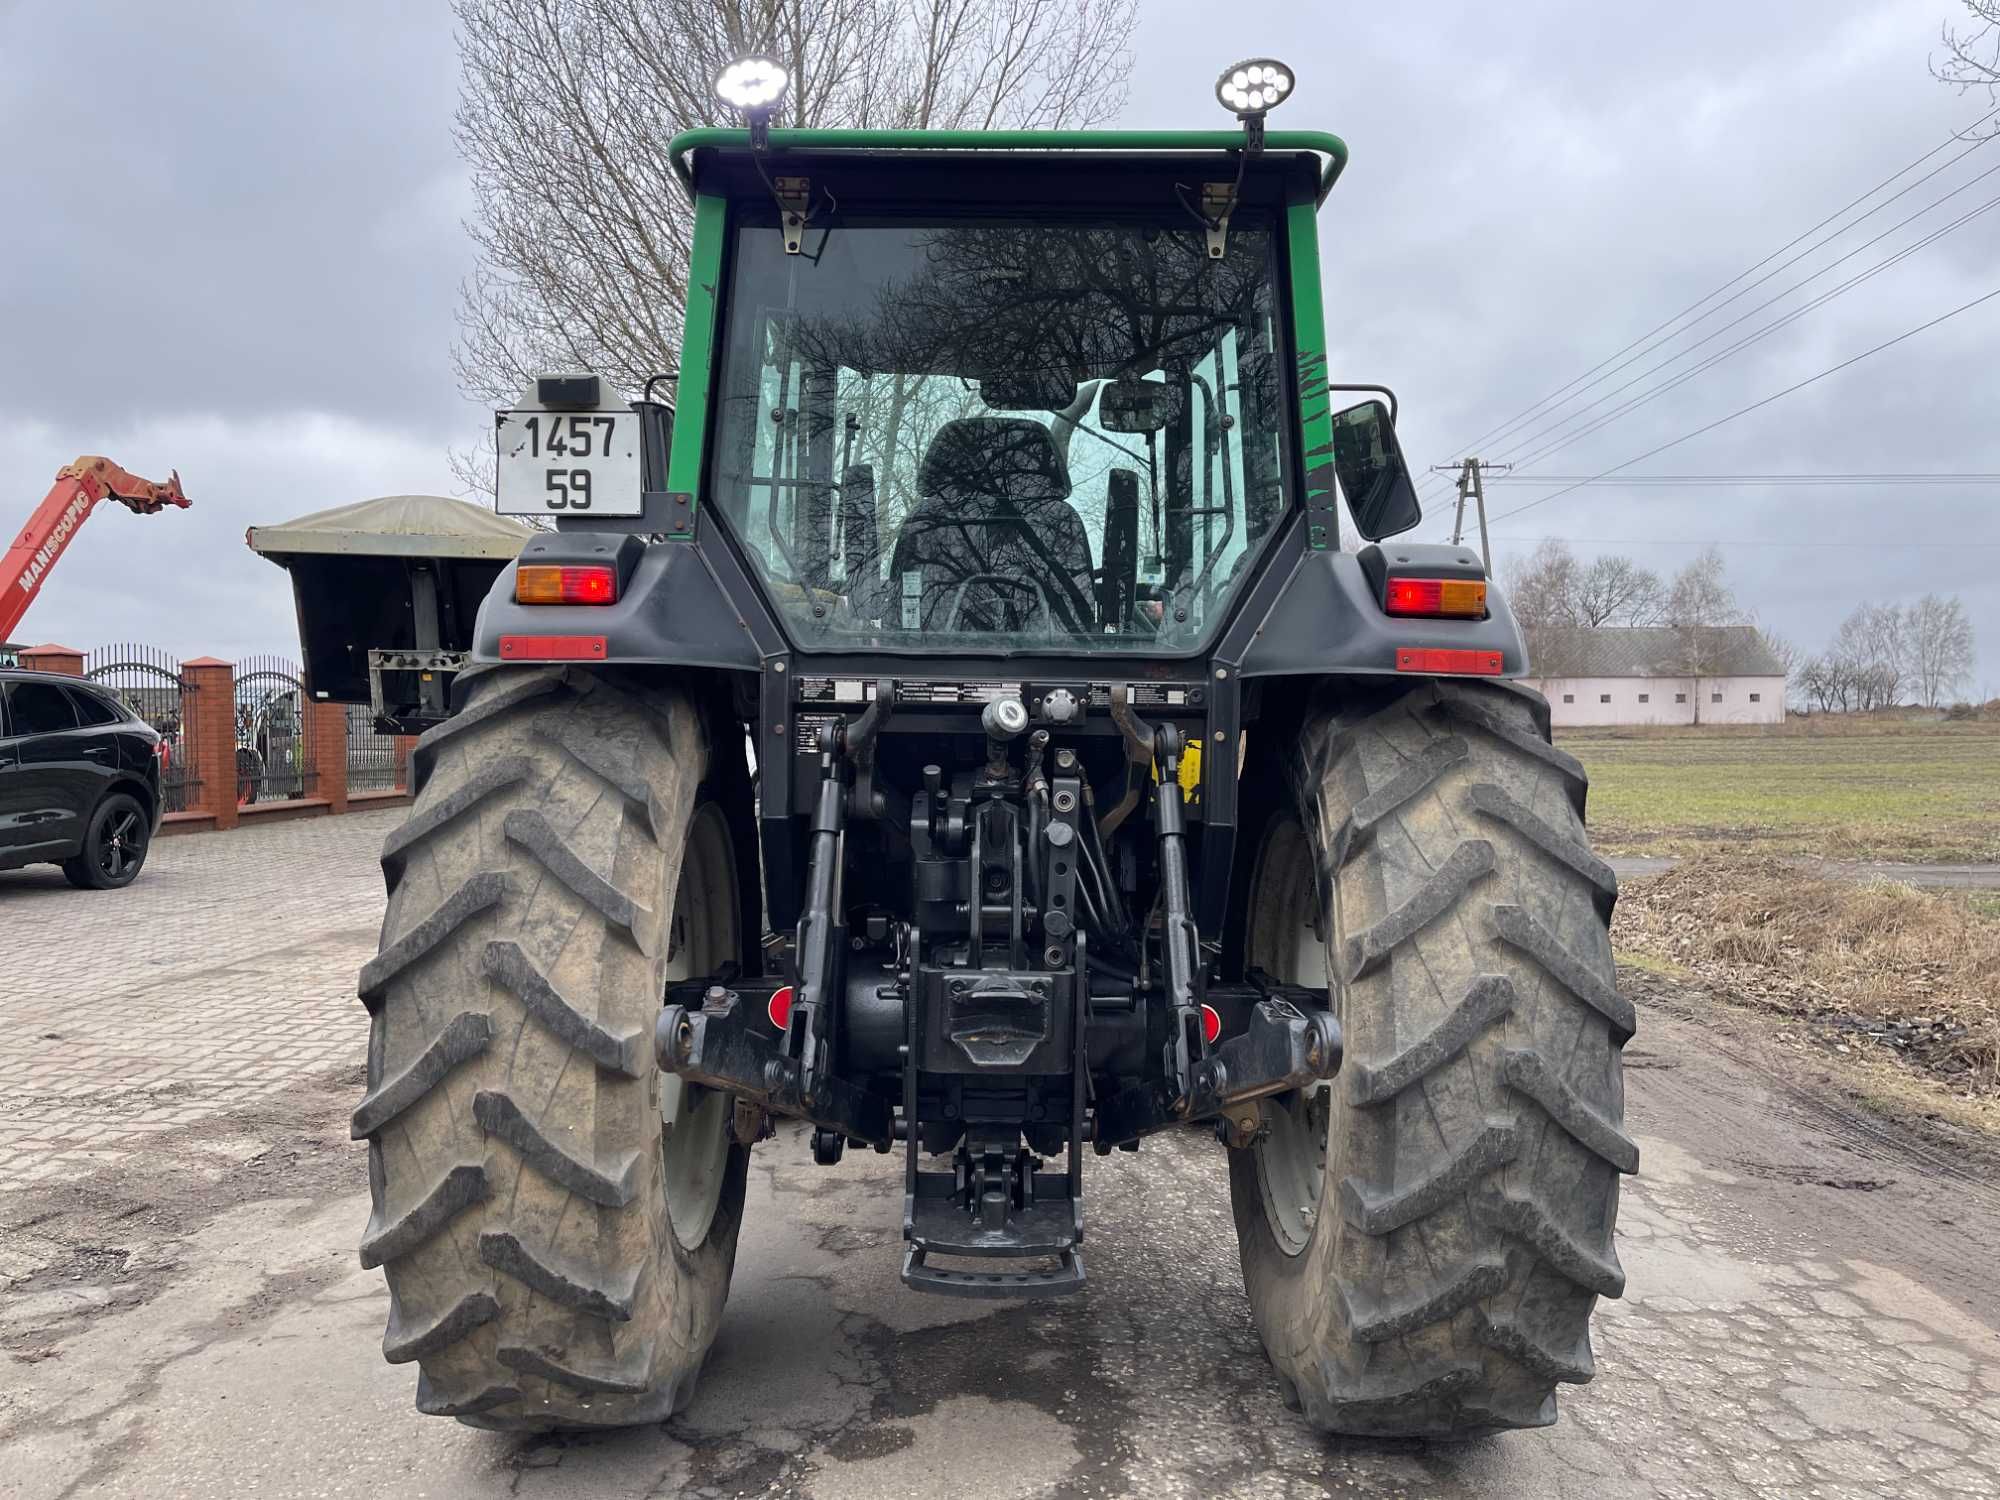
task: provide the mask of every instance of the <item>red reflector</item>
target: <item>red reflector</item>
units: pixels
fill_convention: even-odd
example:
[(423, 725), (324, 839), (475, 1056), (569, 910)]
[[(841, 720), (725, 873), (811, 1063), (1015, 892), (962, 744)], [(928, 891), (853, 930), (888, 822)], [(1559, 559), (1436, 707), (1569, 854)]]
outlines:
[(1204, 1040), (1212, 1046), (1218, 1039), (1221, 1032), (1221, 1019), (1218, 1012), (1210, 1005), (1204, 1003), (1200, 1006)]
[(1503, 670), (1503, 654), (1497, 651), (1433, 648), (1399, 647), (1396, 656), (1396, 671), (1440, 675), (1499, 675)]
[(500, 641), (500, 658), (511, 661), (534, 660), (604, 660), (607, 655), (607, 639), (603, 636), (503, 635)]
[(792, 1006), (794, 991), (792, 986), (785, 986), (772, 993), (767, 1005), (767, 1014), (774, 1028), (781, 1032), (785, 1031), (788, 1026)]

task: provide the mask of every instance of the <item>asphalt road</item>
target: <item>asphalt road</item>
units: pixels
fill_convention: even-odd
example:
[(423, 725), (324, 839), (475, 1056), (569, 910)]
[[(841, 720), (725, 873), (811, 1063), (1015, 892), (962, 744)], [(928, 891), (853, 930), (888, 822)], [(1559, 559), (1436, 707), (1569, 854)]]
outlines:
[[(92, 1027), (102, 1006), (136, 1026), (160, 1073), (101, 1093), (50, 1086), (0, 1185), (0, 1496), (810, 1496), (820, 1500), (1074, 1496), (1773, 1497), (2000, 1496), (2000, 1314), (1992, 1284), (2000, 1218), (1995, 1160), (1850, 1110), (1819, 1080), (1786, 1081), (1749, 1020), (1716, 1017), (1686, 994), (1631, 975), (1643, 1030), (1628, 1052), (1628, 1122), (1644, 1153), (1619, 1221), (1629, 1295), (1599, 1312), (1596, 1382), (1565, 1391), (1559, 1425), (1453, 1447), (1321, 1439), (1285, 1410), (1251, 1328), (1237, 1270), (1220, 1147), (1189, 1132), (1089, 1165), (1088, 1291), (1059, 1303), (982, 1305), (914, 1295), (897, 1282), (899, 1182), (893, 1161), (863, 1153), (821, 1170), (794, 1132), (758, 1148), (730, 1313), (692, 1408), (665, 1426), (580, 1438), (508, 1438), (416, 1414), (413, 1369), (381, 1362), (384, 1286), (354, 1258), (367, 1207), (364, 1156), (344, 1127), (359, 1086), (360, 1007), (327, 998), (300, 1068), (272, 1089), (238, 1091), (208, 1057), (264, 1057), (254, 1014), (228, 1009), (204, 1028), (206, 991), (253, 971), (278, 1000), (369, 947), (353, 917), (375, 877), (363, 857), (380, 830), (331, 824), (230, 836), (274, 841), (256, 850), (178, 839), (157, 850), (162, 921), (217, 925), (135, 977), (147, 1004), (103, 992), (120, 956), (87, 933), (104, 909), (37, 876), (0, 876), (0, 921), (84, 934), (30, 993), (0, 989), (0, 1062), (125, 1055), (127, 1027)], [(247, 914), (193, 899), (192, 870), (257, 853), (290, 871), (291, 922), (323, 925), (280, 952), (217, 952)]]

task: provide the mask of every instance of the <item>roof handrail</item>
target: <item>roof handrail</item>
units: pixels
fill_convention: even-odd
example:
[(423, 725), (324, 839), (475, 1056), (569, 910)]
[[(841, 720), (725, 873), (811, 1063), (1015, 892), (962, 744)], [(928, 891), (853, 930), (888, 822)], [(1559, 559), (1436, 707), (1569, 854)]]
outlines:
[[(1057, 151), (1234, 151), (1243, 148), (1242, 131), (1082, 130), (1023, 129), (990, 131), (873, 129), (782, 129), (769, 131), (770, 150), (920, 151), (924, 150)], [(1315, 204), (1323, 204), (1346, 164), (1349, 150), (1339, 136), (1317, 131), (1271, 131), (1264, 138), (1264, 152), (1309, 151), (1324, 157)], [(691, 200), (697, 195), (689, 155), (700, 148), (750, 150), (751, 138), (747, 129), (705, 127), (679, 132), (669, 144), (670, 163)]]

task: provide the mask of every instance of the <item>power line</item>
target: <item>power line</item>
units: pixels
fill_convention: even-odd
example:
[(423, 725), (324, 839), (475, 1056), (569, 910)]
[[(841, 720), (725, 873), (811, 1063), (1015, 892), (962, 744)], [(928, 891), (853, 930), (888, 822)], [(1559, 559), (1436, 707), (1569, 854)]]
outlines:
[[(1999, 195), (1872, 265), (1691, 368), (1672, 377), (1585, 426), (1519, 460), (1524, 467), (1596, 431), (1802, 317), (2000, 205)], [(1539, 438), (1583, 418), (1587, 413), (1649, 377), (1692, 355), (1695, 351), (1907, 225), (1983, 179), (2000, 171), (1998, 163), (1908, 217), (1854, 248), (1688, 346), (1609, 391), (1587, 405), (1521, 439), (1502, 456), (1514, 455)]]
[[(1625, 415), (1692, 380), (1920, 250), (2000, 206), (1998, 195), (1976, 208), (1860, 272), (1691, 367), (1663, 381), (1589, 423), (1515, 461), (1522, 467), (1533, 464), (1607, 427)], [(1651, 368), (1646, 374), (1654, 374), (1693, 352), (1699, 343)], [(1803, 281), (1744, 316), (1749, 316), (1805, 285)], [(1597, 405), (1645, 377), (1641, 375), (1591, 404)], [(1702, 344), (1744, 320), (1740, 318), (1709, 335)], [(1581, 417), (1588, 407), (1554, 424), (1558, 426)], [(1505, 452), (1518, 454), (1518, 447)], [(1989, 171), (2000, 171), (1999, 163)]]
[[(1857, 219), (1811, 245), (1778, 265), (1774, 266), (1763, 276), (1741, 288), (1722, 302), (1704, 312), (1687, 327), (1656, 340), (1634, 353), (1612, 369), (1608, 370), (1592, 384), (1598, 383), (1625, 368), (1656, 348), (1675, 339), (1692, 330), (1693, 326), (1720, 311), (1743, 296), (1759, 287), (1790, 267), (1797, 264), (1809, 255), (1856, 227), (1867, 218), (1873, 216), (1912, 191), (1946, 171), (1989, 142), (1993, 137), (1987, 136), (1976, 141), (1964, 151), (1900, 189), (1888, 198), (1877, 204)], [(1683, 356), (1724, 332), (1729, 328), (1736, 326), (1759, 310), (1772, 305), (1791, 292), (1802, 287), (1818, 276), (1838, 265), (1901, 228), (1909, 224), (1996, 171), (2000, 171), (2000, 164), (1978, 174), (1966, 182), (1937, 198), (1920, 210), (1849, 251), (1800, 281), (1746, 313), (1717, 329), (1678, 355), (1671, 357), (1660, 366), (1654, 366), (1655, 371)], [(1644, 376), (1640, 376), (1617, 389), (1625, 389)], [(1600, 404), (1604, 398), (1599, 398), (1599, 402), (1592, 403), (1592, 405)], [(1774, 254), (1784, 253), (1782, 249)], [(1933, 153), (1940, 148), (1933, 148)], [(1810, 234), (1814, 231), (1806, 231)]]
[(1601, 480), (1597, 476), (1564, 474), (1494, 475), (1493, 484), (1569, 484), (1577, 486), (1600, 484), (1619, 487), (1729, 487), (1814, 485), (1879, 485), (1884, 486), (2000, 484), (2000, 472), (1904, 472), (1898, 473), (1830, 472), (1817, 473), (1630, 475)]
[[(1678, 313), (1637, 338), (1499, 426), (1469, 443), (1453, 445), (1458, 452), (1474, 449), (1507, 432), (1538, 413), (1661, 332), (1676, 325), (1703, 306), (1878, 193), (1932, 157), (2000, 115), (1998, 107), (1895, 172)], [(1987, 135), (1940, 167), (1901, 190), (1897, 197), (1948, 168), (1993, 137)], [(1892, 197), (1870, 213), (1896, 200)]]
[(1722, 546), (1778, 549), (1815, 548), (1881, 551), (1910, 550), (1939, 550), (1960, 551), (1969, 548), (2000, 548), (2000, 542), (1980, 541), (1921, 542), (1895, 540), (1858, 542), (1813, 540), (1787, 540), (1781, 541), (1735, 538), (1686, 539), (1526, 536), (1495, 533), (1493, 541), (1508, 543), (1540, 543), (1553, 541), (1581, 545), (1602, 545), (1680, 547)]
[(1992, 290), (1928, 321), (1846, 359), (1830, 367), (1603, 471), (1491, 518), (1495, 522), (1547, 503), (1595, 481), (1601, 480), (1757, 410), (1911, 338), (1999, 296), (2000, 286)]

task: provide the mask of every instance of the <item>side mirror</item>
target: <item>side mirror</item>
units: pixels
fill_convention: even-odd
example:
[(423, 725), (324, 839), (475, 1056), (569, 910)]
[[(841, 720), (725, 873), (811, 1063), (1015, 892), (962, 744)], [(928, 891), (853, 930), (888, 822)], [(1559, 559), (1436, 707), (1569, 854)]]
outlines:
[(1124, 433), (1151, 433), (1161, 431), (1178, 416), (1184, 400), (1184, 388), (1161, 381), (1126, 377), (1105, 386), (1099, 398), (1098, 410), (1100, 424), (1106, 431)]
[(1421, 508), (1386, 405), (1372, 398), (1335, 414), (1332, 419), (1336, 476), (1358, 530), (1367, 540), (1378, 541), (1411, 529), (1421, 521)]

